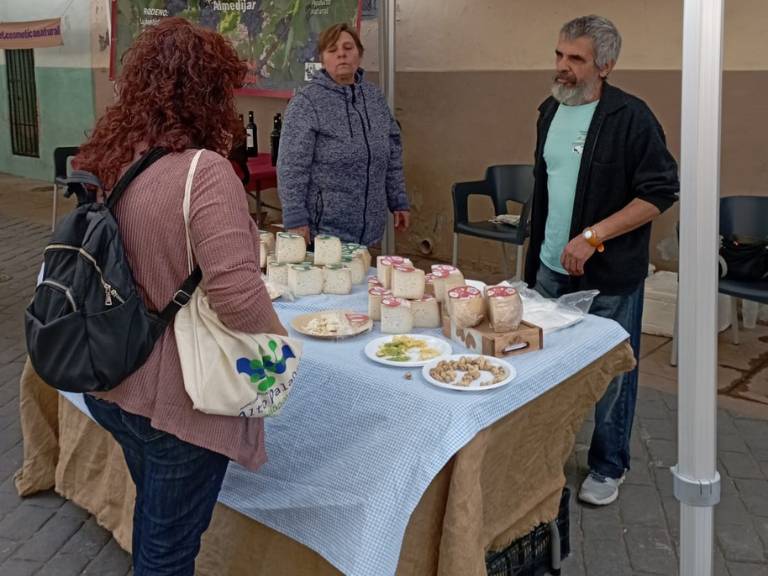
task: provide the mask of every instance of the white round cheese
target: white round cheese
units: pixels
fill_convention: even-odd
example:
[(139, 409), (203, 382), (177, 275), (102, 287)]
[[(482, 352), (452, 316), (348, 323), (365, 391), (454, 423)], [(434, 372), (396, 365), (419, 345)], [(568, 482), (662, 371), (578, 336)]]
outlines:
[(323, 292), (327, 294), (336, 294), (341, 295), (350, 293), (352, 289), (352, 277), (350, 268), (341, 264), (329, 264), (324, 268), (323, 273), (324, 277)]
[(409, 301), (401, 298), (389, 297), (383, 297), (381, 303), (381, 332), (389, 334), (402, 334), (411, 332), (413, 328), (413, 318)]
[(420, 299), (411, 301), (411, 308), (413, 319), (413, 326), (417, 328), (436, 328), (440, 326), (441, 321), (440, 317), (439, 304), (436, 298), (431, 295), (425, 295)]
[(265, 231), (260, 231), (260, 237), (261, 243), (267, 245), (267, 254), (273, 253), (275, 248), (275, 236), (271, 232)]
[(260, 242), (259, 251), (260, 268), (265, 269), (267, 265), (268, 255), (268, 247), (262, 238)]
[(342, 246), (341, 241), (338, 237), (327, 235), (317, 235), (314, 240), (314, 264), (319, 266), (321, 265), (336, 264), (340, 262), (342, 257)]
[(485, 315), (485, 301), (480, 291), (474, 287), (468, 286), (462, 286), (451, 289), (447, 293), (449, 304), (449, 311), (451, 318), (458, 328), (468, 328), (473, 327), (481, 323)]
[(294, 296), (316, 295), (322, 293), (323, 285), (323, 269), (307, 264), (297, 264), (290, 266), (288, 273), (288, 285), (290, 290)]
[(488, 300), (488, 309), (489, 321), (493, 330), (498, 333), (513, 331), (517, 329), (522, 319), (523, 313), (523, 304), (519, 293), (516, 289), (506, 286), (493, 286), (486, 289), (486, 293)]
[(381, 304), (382, 298), (391, 296), (391, 292), (388, 290), (380, 286), (376, 286), (369, 289), (368, 304), (368, 314), (372, 320), (381, 320)]
[(289, 265), (275, 262), (268, 262), (267, 267), (267, 279), (274, 284), (288, 286), (288, 275)]
[(362, 255), (342, 256), (341, 263), (351, 269), (352, 284), (359, 284), (365, 281), (367, 269), (363, 260)]
[(291, 233), (281, 232), (277, 234), (275, 253), (276, 252), (277, 261), (281, 263), (299, 263), (304, 261), (306, 253), (306, 244), (303, 236)]
[(417, 300), (423, 297), (425, 288), (425, 272), (410, 266), (400, 265), (394, 265), (392, 268), (392, 286), (391, 288), (393, 296), (413, 300)]

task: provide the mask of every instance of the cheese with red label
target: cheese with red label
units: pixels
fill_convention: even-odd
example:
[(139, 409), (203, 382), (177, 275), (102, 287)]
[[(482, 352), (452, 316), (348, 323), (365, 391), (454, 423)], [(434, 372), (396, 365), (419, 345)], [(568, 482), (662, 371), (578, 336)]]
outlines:
[(374, 320), (381, 320), (381, 302), (384, 297), (391, 296), (391, 292), (388, 290), (380, 286), (376, 286), (369, 289), (368, 294), (368, 315)]
[(395, 265), (402, 265), (413, 266), (409, 259), (397, 256), (377, 256), (377, 275), (379, 280), (384, 287), (388, 289), (391, 289), (392, 267)]
[(307, 264), (298, 264), (290, 266), (288, 273), (288, 285), (290, 290), (294, 296), (316, 295), (322, 293), (323, 285), (323, 269)]
[(447, 292), (449, 313), (451, 318), (458, 328), (468, 328), (473, 327), (481, 323), (485, 316), (485, 299), (479, 290), (470, 286), (462, 286), (451, 289)]
[(410, 302), (404, 299), (389, 296), (382, 298), (381, 304), (381, 332), (389, 334), (402, 334), (411, 332), (413, 328), (413, 319)]
[(494, 332), (498, 333), (514, 331), (518, 328), (523, 316), (523, 304), (519, 292), (515, 289), (508, 286), (495, 286), (487, 288), (486, 293), (488, 300), (488, 311), (489, 321)]
[(393, 296), (413, 300), (417, 300), (423, 297), (425, 288), (425, 273), (421, 270), (410, 266), (400, 265), (394, 265), (392, 269), (392, 284), (391, 289)]
[(342, 246), (341, 241), (338, 237), (327, 235), (317, 235), (314, 240), (314, 264), (318, 266), (332, 264), (336, 264), (340, 262), (342, 257)]
[(306, 254), (306, 244), (303, 236), (296, 234), (285, 232), (281, 232), (277, 234), (275, 251), (278, 263), (300, 263), (304, 261)]
[(323, 273), (324, 277), (323, 292), (327, 294), (334, 294), (341, 295), (351, 293), (352, 287), (352, 276), (350, 268), (341, 264), (329, 264), (324, 268)]
[(425, 295), (420, 299), (411, 301), (411, 309), (413, 320), (413, 327), (418, 328), (435, 328), (439, 327), (441, 322), (440, 315), (439, 304), (436, 298), (431, 295)]

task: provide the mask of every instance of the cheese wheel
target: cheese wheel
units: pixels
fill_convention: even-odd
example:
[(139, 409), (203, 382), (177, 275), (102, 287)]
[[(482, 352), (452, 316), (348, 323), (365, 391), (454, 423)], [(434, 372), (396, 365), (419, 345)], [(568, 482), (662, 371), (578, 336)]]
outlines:
[(382, 298), (391, 296), (391, 292), (388, 290), (380, 286), (369, 288), (368, 297), (368, 314), (372, 320), (381, 320), (381, 304)]
[(260, 242), (259, 252), (260, 268), (265, 269), (267, 265), (268, 255), (268, 248), (266, 244), (263, 239)]
[(365, 264), (361, 255), (349, 256), (350, 255), (342, 257), (341, 263), (351, 269), (352, 284), (359, 284), (365, 281), (366, 277), (366, 269)]
[(314, 265), (321, 265), (336, 264), (340, 262), (342, 257), (342, 246), (341, 241), (338, 237), (327, 235), (317, 235), (314, 240)]
[(452, 288), (465, 285), (465, 278), (459, 269), (450, 265), (439, 264), (431, 266), (433, 274), (438, 273), (448, 273), (448, 279), (445, 283), (445, 294)]
[(397, 256), (377, 256), (377, 276), (384, 287), (388, 289), (391, 288), (391, 278), (392, 266), (397, 265), (405, 265), (412, 266), (410, 260)]
[(432, 272), (432, 282), (435, 298), (440, 302), (446, 302), (447, 300), (445, 286), (445, 282), (450, 276), (449, 272), (440, 270)]
[(469, 328), (478, 325), (484, 319), (485, 313), (485, 301), (480, 291), (474, 287), (468, 286), (462, 286), (451, 289), (447, 293), (449, 304), (449, 313), (453, 322), (460, 328)]
[(389, 334), (402, 334), (411, 332), (413, 327), (413, 319), (410, 302), (404, 299), (389, 296), (382, 298), (381, 304), (381, 332)]
[(424, 296), (425, 282), (425, 273), (421, 270), (410, 266), (398, 265), (394, 265), (392, 271), (392, 285), (391, 289), (393, 296), (413, 300), (417, 300)]
[(413, 327), (420, 328), (435, 328), (439, 327), (441, 322), (440, 315), (439, 304), (436, 298), (431, 295), (425, 295), (420, 299), (411, 301), (411, 308), (413, 319)]
[(434, 274), (428, 272), (425, 276), (425, 295), (430, 295), (435, 296), (434, 278), (435, 278)]
[(323, 269), (307, 264), (298, 264), (290, 266), (288, 273), (288, 285), (290, 290), (294, 296), (316, 295), (322, 293), (323, 285)]
[(273, 253), (275, 249), (275, 236), (271, 232), (265, 231), (260, 231), (260, 239), (262, 244), (266, 244), (267, 248), (267, 254)]
[(522, 319), (523, 313), (523, 304), (519, 293), (516, 289), (506, 286), (495, 286), (487, 288), (486, 293), (488, 300), (488, 311), (489, 321), (494, 332), (509, 332), (517, 329)]
[(267, 278), (271, 283), (279, 285), (288, 286), (288, 275), (289, 265), (275, 262), (271, 262), (267, 264)]
[(366, 273), (370, 269), (372, 262), (372, 257), (367, 247), (361, 246), (355, 250), (352, 254), (358, 254), (362, 255), (365, 266)]
[(277, 234), (275, 251), (278, 263), (300, 263), (304, 261), (306, 253), (306, 244), (303, 236), (296, 234), (285, 232), (281, 232)]
[(367, 277), (367, 283), (369, 288), (376, 287), (383, 287), (377, 276), (372, 275)]
[(327, 294), (349, 294), (352, 289), (352, 275), (349, 267), (339, 264), (329, 264), (324, 268), (323, 273), (324, 280), (323, 287), (323, 292)]

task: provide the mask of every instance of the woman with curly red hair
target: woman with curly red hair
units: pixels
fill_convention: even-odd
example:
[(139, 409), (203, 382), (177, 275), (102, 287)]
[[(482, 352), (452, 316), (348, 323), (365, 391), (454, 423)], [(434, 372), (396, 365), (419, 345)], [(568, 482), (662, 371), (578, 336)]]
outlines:
[[(168, 18), (142, 32), (125, 56), (117, 88), (117, 102), (99, 119), (88, 142), (83, 145), (74, 166), (98, 175), (107, 193), (122, 173), (148, 149), (159, 146), (171, 152), (150, 165), (129, 186), (114, 212), (137, 286), (149, 310), (162, 309), (188, 274), (185, 229), (182, 207), (186, 177), (195, 151), (204, 149), (197, 165), (191, 194), (190, 231), (192, 250), (200, 267), (210, 304), (224, 324), (241, 332), (286, 334), (272, 306), (259, 270), (259, 233), (249, 214), (243, 187), (225, 156), (242, 130), (235, 108), (233, 90), (241, 84), (246, 68), (230, 44), (219, 34), (196, 26), (180, 18)], [(123, 450), (136, 489), (132, 549), (135, 576), (192, 575), (202, 533), (207, 529), (230, 458), (250, 469), (256, 469), (266, 460), (262, 420), (208, 415), (194, 410), (185, 390), (173, 329), (164, 331), (145, 364), (112, 391), (86, 397), (86, 403), (97, 422), (110, 431)]]

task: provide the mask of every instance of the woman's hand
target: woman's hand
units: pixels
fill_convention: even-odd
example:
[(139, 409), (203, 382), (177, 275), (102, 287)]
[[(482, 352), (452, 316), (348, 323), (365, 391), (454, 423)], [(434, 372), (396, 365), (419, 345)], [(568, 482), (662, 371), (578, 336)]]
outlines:
[(311, 239), (310, 230), (308, 226), (304, 226), (296, 228), (288, 229), (287, 232), (300, 235), (304, 237), (306, 245), (310, 245)]
[(394, 217), (394, 226), (396, 230), (400, 230), (404, 231), (408, 229), (410, 225), (410, 211), (396, 211), (393, 213)]

